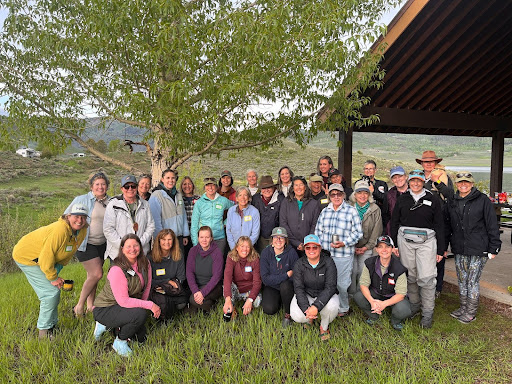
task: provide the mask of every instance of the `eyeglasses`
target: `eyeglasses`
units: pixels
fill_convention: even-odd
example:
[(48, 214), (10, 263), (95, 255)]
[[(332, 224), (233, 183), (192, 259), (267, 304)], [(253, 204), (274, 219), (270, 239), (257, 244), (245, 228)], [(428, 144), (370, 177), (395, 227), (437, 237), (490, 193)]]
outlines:
[(467, 172), (456, 173), (456, 178), (473, 178), (473, 175), (471, 173)]
[(365, 167), (364, 170), (375, 170), (375, 168), (373, 167)]
[(343, 195), (343, 193), (330, 193), (329, 196), (332, 197), (342, 197)]
[(274, 236), (273, 239), (279, 241), (285, 241), (285, 238), (280, 236)]
[(132, 189), (137, 189), (137, 185), (132, 184), (128, 184), (130, 185), (126, 185), (122, 187), (127, 190)]
[(306, 251), (307, 250), (315, 250), (319, 248), (320, 248), (320, 247), (316, 245), (311, 245), (313, 246), (306, 246), (304, 247)]

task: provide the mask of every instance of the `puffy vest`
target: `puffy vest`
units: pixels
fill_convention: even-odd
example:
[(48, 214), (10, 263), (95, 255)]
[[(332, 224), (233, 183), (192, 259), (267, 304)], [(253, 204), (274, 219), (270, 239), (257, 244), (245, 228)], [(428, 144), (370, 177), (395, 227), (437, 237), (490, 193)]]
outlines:
[(391, 260), (386, 273), (381, 278), (380, 273), (381, 271), (379, 267), (377, 272), (376, 266), (376, 262), (379, 256), (375, 256), (370, 258), (365, 261), (365, 264), (369, 271), (371, 282), (370, 289), (378, 294), (389, 298), (395, 295), (395, 287), (396, 281), (401, 274), (407, 273), (407, 269), (402, 265), (400, 261), (396, 256), (392, 255)]
[[(104, 286), (100, 294), (95, 298), (94, 305), (97, 307), (107, 307), (112, 306), (117, 304), (111, 288), (110, 282), (107, 278)], [(128, 283), (128, 291), (129, 297), (134, 298), (141, 299), (144, 291), (145, 285), (143, 286), (137, 273), (133, 277), (124, 270), (124, 273)], [(147, 284), (148, 280), (148, 275), (146, 270), (142, 273), (145, 284)]]

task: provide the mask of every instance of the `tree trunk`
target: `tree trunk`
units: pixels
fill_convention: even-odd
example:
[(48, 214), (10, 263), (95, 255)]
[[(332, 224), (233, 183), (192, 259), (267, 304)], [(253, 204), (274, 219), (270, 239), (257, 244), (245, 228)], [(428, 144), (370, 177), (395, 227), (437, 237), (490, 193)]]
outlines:
[(171, 163), (168, 159), (168, 151), (163, 149), (161, 150), (158, 144), (158, 140), (156, 138), (154, 145), (151, 155), (151, 165), (152, 187), (157, 186), (160, 181), (162, 177), (162, 172), (166, 169), (171, 168)]

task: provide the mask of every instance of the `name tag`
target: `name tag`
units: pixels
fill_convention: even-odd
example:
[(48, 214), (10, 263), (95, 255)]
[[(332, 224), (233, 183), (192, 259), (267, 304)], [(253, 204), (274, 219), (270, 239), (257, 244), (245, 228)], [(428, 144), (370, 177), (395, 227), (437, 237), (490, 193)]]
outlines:
[(183, 203), (183, 201), (179, 200), (178, 203), (178, 205), (182, 205)]
[(215, 208), (218, 209), (222, 209), (223, 208), (221, 204), (216, 204)]
[(395, 285), (395, 280), (391, 278), (388, 278), (388, 284), (391, 285)]
[(431, 206), (432, 204), (432, 202), (428, 200), (424, 200), (423, 203), (424, 205)]
[(126, 272), (131, 276), (135, 276), (135, 271), (131, 269)]
[(245, 272), (248, 272), (249, 273), (253, 271), (251, 266), (246, 266), (245, 268)]
[(165, 269), (156, 269), (156, 274), (157, 276), (161, 276), (165, 275)]
[(275, 210), (274, 209), (273, 205), (272, 207), (270, 207), (271, 210)]
[(322, 204), (328, 204), (328, 200), (326, 197), (325, 199), (321, 199), (320, 202)]
[(252, 220), (252, 216), (244, 216), (244, 221), (247, 221), (245, 222), (250, 221)]
[(66, 252), (71, 252), (73, 248), (73, 246), (71, 245), (67, 245), (65, 249)]

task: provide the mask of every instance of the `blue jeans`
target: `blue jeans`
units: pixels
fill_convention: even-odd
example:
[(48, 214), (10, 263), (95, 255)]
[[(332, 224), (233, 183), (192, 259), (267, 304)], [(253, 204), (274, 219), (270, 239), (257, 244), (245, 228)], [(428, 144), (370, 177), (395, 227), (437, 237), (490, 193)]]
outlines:
[(338, 313), (343, 313), (349, 311), (349, 304), (348, 289), (351, 284), (351, 276), (353, 267), (353, 263), (354, 255), (347, 257), (333, 257), (337, 270), (337, 286), (340, 305), (339, 306)]

